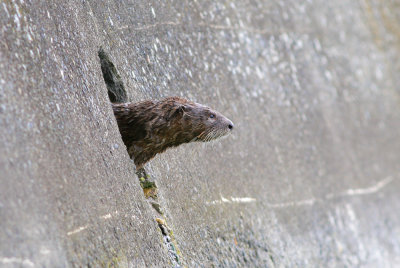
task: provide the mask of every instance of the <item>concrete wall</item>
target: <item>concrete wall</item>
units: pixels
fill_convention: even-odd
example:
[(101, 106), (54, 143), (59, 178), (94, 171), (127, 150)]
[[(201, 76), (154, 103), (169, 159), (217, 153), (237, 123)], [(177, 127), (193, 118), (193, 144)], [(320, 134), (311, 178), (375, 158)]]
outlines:
[[(176, 266), (199, 267), (392, 267), (400, 266), (400, 166), (400, 141), (399, 74), (400, 22), (396, 15), (400, 10), (396, 3), (375, 0), (355, 1), (294, 0), (270, 1), (21, 1), (2, 1), (0, 11), (0, 267), (7, 267), (167, 267)], [(236, 127), (233, 136), (210, 144), (187, 144), (158, 156), (146, 166), (147, 176), (157, 184), (157, 197), (146, 199), (120, 136), (109, 102), (98, 55), (101, 46), (106, 52), (121, 78), (131, 102), (177, 95), (209, 105), (232, 119)]]

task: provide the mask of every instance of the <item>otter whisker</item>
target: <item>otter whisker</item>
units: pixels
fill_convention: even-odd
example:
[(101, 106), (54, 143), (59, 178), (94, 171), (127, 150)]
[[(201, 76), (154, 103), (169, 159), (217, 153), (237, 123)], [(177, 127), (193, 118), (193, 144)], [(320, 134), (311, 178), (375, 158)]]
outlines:
[(207, 141), (209, 141), (213, 140), (214, 136), (213, 131), (209, 131), (211, 132), (207, 135)]
[(209, 141), (211, 137), (210, 138), (210, 133), (208, 133), (205, 138), (205, 141), (209, 142), (207, 141)]

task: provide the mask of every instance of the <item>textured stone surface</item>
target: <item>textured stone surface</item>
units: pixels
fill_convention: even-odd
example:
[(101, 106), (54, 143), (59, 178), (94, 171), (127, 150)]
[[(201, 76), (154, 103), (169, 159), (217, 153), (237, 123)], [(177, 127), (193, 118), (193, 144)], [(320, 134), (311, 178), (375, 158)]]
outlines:
[(0, 214), (1, 221), (0, 244), (0, 265), (22, 267), (105, 266), (111, 263), (123, 264), (128, 262), (138, 267), (163, 266), (168, 265), (168, 259), (164, 252), (158, 227), (144, 198), (132, 165), (120, 137), (107, 95), (105, 84), (101, 72), (98, 50), (101, 40), (91, 30), (96, 27), (91, 17), (86, 15), (90, 8), (79, 3), (69, 6), (60, 1), (57, 5), (46, 4), (8, 3), (1, 6), (1, 22), (0, 77), (1, 81), (0, 146), (1, 187)]
[(399, 61), (400, 28), (396, 1), (295, 1), (77, 1), (42, 3), (7, 1), (0, 5), (0, 219), (0, 265), (20, 267), (106, 265), (112, 263), (122, 266), (163, 267), (172, 265), (151, 207), (146, 201), (119, 134), (110, 106), (98, 56), (100, 46), (106, 51), (120, 75), (130, 101), (178, 95), (209, 105), (232, 119), (236, 127), (234, 135), (211, 144), (194, 143), (170, 150), (156, 158), (146, 166), (147, 173), (157, 182), (159, 202), (181, 255), (181, 263), (189, 267), (370, 267), (391, 267), (400, 265), (399, 168), (400, 154)]

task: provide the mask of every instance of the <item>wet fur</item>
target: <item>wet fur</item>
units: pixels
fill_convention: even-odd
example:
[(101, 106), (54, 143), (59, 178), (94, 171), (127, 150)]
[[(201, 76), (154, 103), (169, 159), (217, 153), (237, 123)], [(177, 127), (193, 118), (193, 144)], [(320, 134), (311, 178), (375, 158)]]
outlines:
[[(113, 109), (123, 141), (127, 147), (130, 157), (134, 159), (135, 165), (140, 168), (157, 154), (164, 152), (167, 148), (194, 141), (210, 141), (226, 135), (230, 132), (229, 125), (233, 126), (232, 122), (224, 116), (206, 106), (178, 97), (170, 97), (162, 100), (151, 100), (134, 103), (130, 103), (112, 104)], [(210, 114), (214, 114), (214, 118), (210, 118)]]

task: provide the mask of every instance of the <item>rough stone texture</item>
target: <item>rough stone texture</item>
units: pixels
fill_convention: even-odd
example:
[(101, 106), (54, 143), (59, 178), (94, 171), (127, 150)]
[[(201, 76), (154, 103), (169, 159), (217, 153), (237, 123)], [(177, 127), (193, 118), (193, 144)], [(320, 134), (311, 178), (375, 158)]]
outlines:
[(160, 203), (181, 255), (181, 264), (191, 267), (392, 267), (400, 266), (400, 168), (399, 60), (400, 38), (399, 5), (394, 1), (367, 0), (363, 1), (285, 0), (281, 1), (96, 1), (47, 1), (40, 2), (4, 1), (0, 6), (0, 265), (6, 267), (120, 266), (141, 267), (167, 267), (172, 265), (150, 206), (145, 199), (119, 134), (110, 106), (98, 56), (100, 46), (108, 53), (121, 77), (131, 101), (178, 95), (209, 105), (232, 119), (236, 127), (234, 135), (211, 144), (188, 144), (160, 155), (146, 166), (147, 173), (157, 181)]

